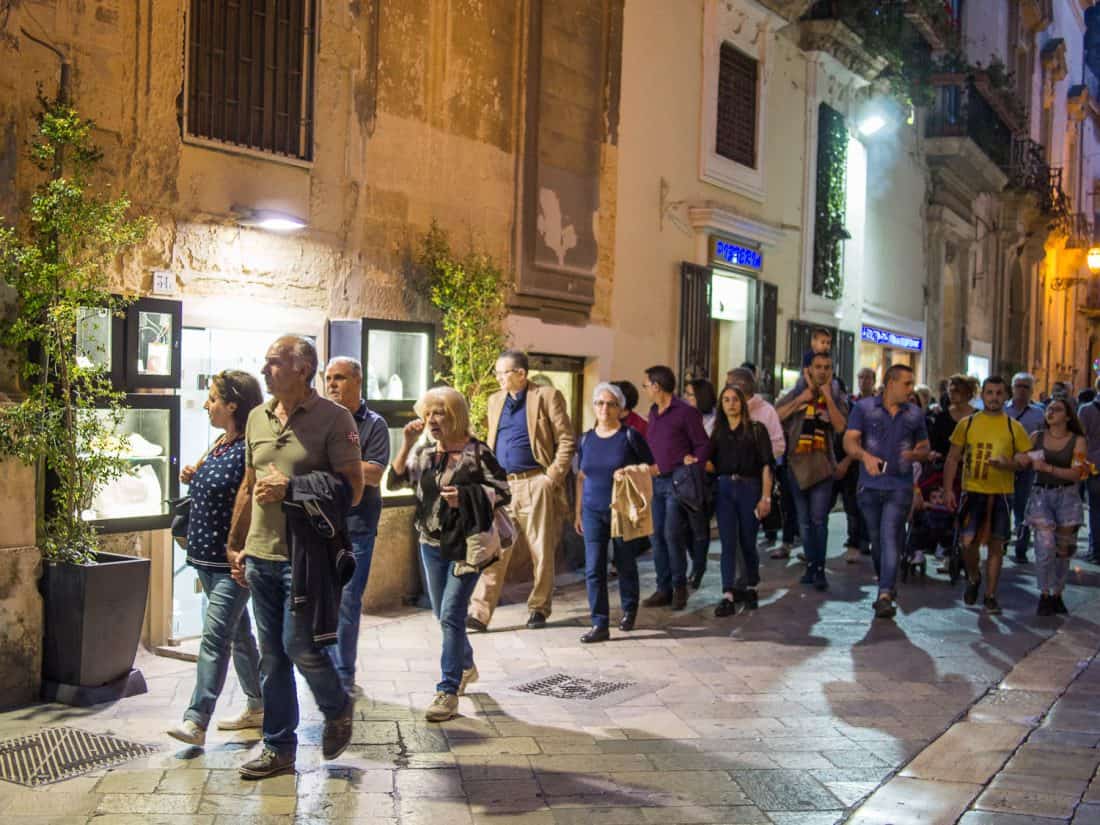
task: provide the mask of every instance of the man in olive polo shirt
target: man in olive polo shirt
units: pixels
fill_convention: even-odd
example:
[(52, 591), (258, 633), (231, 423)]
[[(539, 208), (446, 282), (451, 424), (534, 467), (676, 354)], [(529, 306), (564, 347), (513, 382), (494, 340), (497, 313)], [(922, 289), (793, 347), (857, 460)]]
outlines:
[(364, 488), (357, 426), (347, 409), (318, 395), (312, 386), (319, 359), (311, 342), (298, 336), (283, 336), (268, 348), (262, 373), (273, 399), (251, 411), (245, 428), (246, 473), (236, 499), (227, 551), (235, 580), (251, 589), (261, 651), (261, 685), (265, 711), (263, 730), (264, 747), (260, 756), (239, 767), (242, 778), (258, 779), (294, 769), (297, 741), (298, 707), (293, 670), (294, 665), (305, 678), (325, 719), (322, 749), (324, 759), (334, 759), (345, 750), (350, 739), (354, 706), (326, 652), (314, 643), (309, 615), (291, 613), (291, 573), (283, 503), (290, 478), (319, 470), (340, 474), (351, 487), (353, 503), (358, 504)]

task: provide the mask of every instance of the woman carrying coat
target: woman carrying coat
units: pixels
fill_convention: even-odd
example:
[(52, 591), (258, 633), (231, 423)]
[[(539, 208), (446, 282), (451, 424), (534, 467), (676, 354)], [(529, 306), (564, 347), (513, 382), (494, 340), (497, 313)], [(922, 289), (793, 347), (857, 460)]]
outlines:
[[(448, 721), (458, 715), (458, 698), (479, 677), (466, 629), (468, 606), (480, 573), (466, 568), (467, 542), (455, 539), (453, 531), (444, 529), (451, 510), (459, 508), (460, 486), (474, 484), (482, 486), (494, 509), (508, 503), (511, 497), (506, 475), (488, 446), (470, 434), (468, 406), (464, 397), (451, 387), (430, 388), (415, 406), (418, 418), (405, 426), (402, 445), (392, 463), (387, 478), (387, 488), (413, 487), (417, 500), (415, 521), (419, 534), (420, 558), (432, 610), (442, 629), (441, 675), (433, 702), (425, 712), (425, 719), (434, 722)], [(430, 437), (426, 442), (416, 444), (426, 429)]]
[(609, 640), (608, 543), (612, 545), (615, 565), (618, 572), (622, 615), (619, 626), (622, 631), (631, 631), (635, 624), (640, 592), (636, 555), (633, 544), (611, 536), (611, 500), (614, 481), (628, 466), (654, 463), (654, 458), (644, 438), (632, 428), (623, 425), (619, 414), (625, 403), (624, 393), (614, 384), (604, 382), (597, 385), (593, 394), (596, 426), (581, 436), (576, 454), (579, 468), (576, 483), (575, 528), (585, 541), (586, 583), (592, 626), (579, 640), (586, 644)]

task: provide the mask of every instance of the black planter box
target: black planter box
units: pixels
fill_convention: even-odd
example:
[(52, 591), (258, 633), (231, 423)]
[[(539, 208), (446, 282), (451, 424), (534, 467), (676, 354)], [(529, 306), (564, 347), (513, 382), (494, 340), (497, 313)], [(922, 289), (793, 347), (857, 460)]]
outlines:
[(126, 680), (132, 669), (141, 635), (148, 593), (151, 567), (150, 559), (99, 552), (96, 565), (80, 565), (46, 562), (41, 582), (45, 617), (45, 634), (43, 650), (43, 677), (45, 682), (75, 687), (97, 687)]

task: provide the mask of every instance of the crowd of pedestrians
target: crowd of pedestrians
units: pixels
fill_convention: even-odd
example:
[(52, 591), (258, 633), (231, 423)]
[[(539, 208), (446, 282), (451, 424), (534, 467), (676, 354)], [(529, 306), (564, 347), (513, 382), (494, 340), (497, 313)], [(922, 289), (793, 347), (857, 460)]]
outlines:
[[(1100, 549), (1100, 409), (1093, 393), (1075, 400), (1064, 383), (1037, 404), (1033, 376), (947, 379), (936, 397), (905, 364), (890, 365), (880, 377), (865, 367), (852, 394), (835, 374), (830, 333), (815, 329), (796, 384), (773, 404), (759, 394), (754, 365), (731, 368), (720, 391), (704, 378), (686, 381), (681, 398), (675, 373), (663, 364), (645, 369), (640, 391), (628, 380), (597, 384), (591, 397), (593, 427), (577, 437), (562, 392), (530, 381), (528, 356), (514, 349), (500, 354), (494, 370), (500, 390), (488, 399), (487, 441), (474, 436), (467, 399), (451, 387), (437, 386), (423, 394), (393, 456), (386, 422), (363, 399), (363, 368), (355, 358), (335, 357), (324, 370), (325, 399), (314, 388), (319, 359), (309, 340), (287, 335), (270, 345), (262, 372), (271, 400), (265, 403), (255, 377), (231, 370), (212, 377), (205, 406), (218, 440), (181, 474), (192, 502), (183, 542), (207, 597), (194, 694), (173, 738), (201, 748), (232, 659), (247, 705), (239, 715), (218, 721), (219, 729), (262, 728), (264, 749), (239, 769), (244, 778), (259, 779), (294, 768), (299, 708), (293, 670), (299, 670), (324, 716), (322, 756), (332, 760), (348, 746), (352, 729), (359, 622), (381, 513), (381, 486), (413, 489), (422, 583), (441, 630), (440, 677), (425, 717), (437, 723), (457, 716), (458, 698), (479, 677), (468, 633), (489, 631), (511, 560), (525, 553), (533, 569), (526, 627), (542, 629), (552, 614), (556, 553), (573, 496), (572, 527), (583, 540), (591, 628), (579, 638), (588, 645), (611, 638), (610, 579), (618, 577), (621, 633), (633, 631), (640, 608), (683, 610), (705, 577), (713, 523), (721, 545), (719, 618), (759, 607), (760, 552), (778, 543), (771, 558), (786, 559), (801, 545), (802, 584), (827, 592), (828, 516), (840, 499), (847, 518), (846, 563), (870, 555), (878, 583), (872, 606), (876, 620), (895, 616), (899, 570), (926, 563), (925, 552), (965, 570), (964, 602), (998, 614), (997, 585), (1008, 548), (1022, 565), (1033, 542), (1040, 617), (1067, 612), (1062, 595), (1088, 504), (1091, 561)], [(657, 589), (642, 599), (637, 558), (652, 547)], [(259, 645), (253, 636), (247, 605), (251, 597)]]

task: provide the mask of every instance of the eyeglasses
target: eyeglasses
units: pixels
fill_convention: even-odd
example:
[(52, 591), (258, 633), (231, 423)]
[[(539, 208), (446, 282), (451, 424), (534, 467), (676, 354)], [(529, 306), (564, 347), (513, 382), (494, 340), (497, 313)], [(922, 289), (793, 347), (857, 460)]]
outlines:
[(518, 368), (511, 368), (511, 369), (500, 371), (494, 371), (495, 377), (499, 379), (503, 378), (512, 373), (517, 371)]
[(612, 401), (602, 400), (596, 400), (593, 404), (597, 407), (616, 407), (620, 406), (618, 402), (613, 400)]

